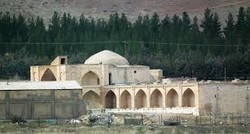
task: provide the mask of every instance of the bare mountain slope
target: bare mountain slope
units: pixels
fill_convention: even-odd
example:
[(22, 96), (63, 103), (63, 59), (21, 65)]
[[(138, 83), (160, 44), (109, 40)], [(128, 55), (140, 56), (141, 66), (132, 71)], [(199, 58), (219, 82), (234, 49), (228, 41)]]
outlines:
[(210, 8), (219, 13), (220, 18), (224, 20), (227, 16), (229, 12), (233, 13), (234, 15), (237, 14), (239, 7), (241, 6), (245, 7), (250, 6), (250, 0), (0, 0), (0, 11), (4, 12), (8, 11), (16, 14), (21, 13), (27, 16), (36, 16), (38, 15), (44, 18), (47, 22), (55, 10), (60, 13), (65, 12), (69, 13), (74, 16), (80, 16), (82, 13), (87, 16), (97, 18), (108, 18), (109, 15), (116, 12), (121, 13), (125, 13), (130, 20), (135, 20), (139, 14), (143, 15), (147, 14), (151, 15), (153, 12), (157, 12), (161, 17), (165, 16), (167, 14), (171, 16), (175, 14), (180, 14), (184, 11), (187, 11), (190, 15), (192, 17), (196, 15), (200, 18), (203, 16), (203, 12), (205, 8)]

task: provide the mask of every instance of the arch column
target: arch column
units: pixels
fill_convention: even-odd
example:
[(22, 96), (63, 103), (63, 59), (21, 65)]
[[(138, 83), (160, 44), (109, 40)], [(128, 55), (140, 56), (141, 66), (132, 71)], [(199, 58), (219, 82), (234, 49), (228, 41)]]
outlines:
[(179, 87), (179, 92), (180, 94), (178, 98), (178, 107), (182, 107), (182, 100), (183, 96), (182, 98), (183, 94), (183, 91), (181, 87)]
[(148, 87), (147, 86), (147, 91), (148, 93), (147, 97), (147, 101), (146, 105), (147, 103), (146, 107), (149, 108), (150, 108), (150, 101), (151, 103), (150, 98), (151, 97), (150, 90), (152, 90)]
[(164, 93), (162, 96), (162, 102), (163, 100), (162, 104), (162, 108), (166, 108), (166, 88), (163, 87), (164, 91), (163, 89)]
[(121, 97), (119, 96), (121, 96), (120, 92), (120, 88), (116, 89), (114, 89), (118, 91), (117, 98), (116, 108), (119, 109), (120, 109), (120, 101)]
[(135, 90), (132, 86), (133, 93), (131, 95), (131, 108), (134, 109), (135, 107)]

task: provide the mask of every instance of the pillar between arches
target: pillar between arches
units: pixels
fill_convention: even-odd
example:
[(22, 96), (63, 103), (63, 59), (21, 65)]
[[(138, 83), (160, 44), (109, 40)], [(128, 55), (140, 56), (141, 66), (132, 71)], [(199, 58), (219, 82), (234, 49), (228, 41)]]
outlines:
[(165, 108), (166, 108), (166, 89), (167, 88), (163, 87), (163, 91), (164, 93), (162, 94), (163, 100), (162, 98), (163, 103), (162, 101), (162, 107)]
[(116, 108), (119, 109), (120, 107), (120, 97), (121, 99), (120, 94), (120, 88), (117, 88), (119, 89), (115, 89), (119, 92), (117, 93), (116, 94)]
[(147, 85), (147, 91), (148, 93), (147, 98), (147, 102), (146, 107), (149, 108), (150, 108), (150, 101), (151, 103), (150, 98), (151, 94), (150, 93), (150, 89)]
[(133, 92), (132, 90), (131, 99), (131, 108), (135, 108), (135, 90), (136, 89), (132, 88)]
[(179, 87), (178, 100), (178, 106), (181, 107), (182, 107), (182, 97), (183, 91), (181, 87)]

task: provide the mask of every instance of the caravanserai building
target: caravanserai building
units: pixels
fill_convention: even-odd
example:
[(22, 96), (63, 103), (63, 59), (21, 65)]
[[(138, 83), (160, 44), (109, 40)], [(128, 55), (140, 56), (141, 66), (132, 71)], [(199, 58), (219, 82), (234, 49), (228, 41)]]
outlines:
[[(98, 110), (114, 112), (144, 112), (184, 114), (191, 114), (196, 115), (200, 114), (221, 113), (236, 113), (249, 114), (249, 89), (250, 85), (248, 81), (242, 81), (238, 79), (231, 81), (224, 82), (212, 81), (197, 81), (196, 79), (180, 78), (170, 78), (164, 77), (161, 69), (152, 69), (148, 66), (140, 65), (130, 65), (127, 59), (118, 54), (108, 50), (104, 50), (90, 57), (82, 64), (70, 65), (66, 56), (58, 56), (48, 65), (30, 66), (30, 82), (0, 82), (0, 107), (2, 107), (2, 111), (0, 111), (0, 118), (9, 117), (16, 111), (28, 118), (70, 118), (75, 117), (85, 113), (84, 110)], [(17, 105), (21, 108), (16, 108)]]
[(108, 50), (104, 50), (88, 58), (83, 64), (71, 65), (67, 64), (67, 57), (63, 56), (58, 56), (50, 65), (40, 66), (32, 66), (30, 69), (31, 81), (48, 81), (52, 80), (57, 81), (68, 81), (75, 80), (82, 86), (82, 98), (86, 103), (87, 109), (110, 109), (114, 111), (134, 111), (138, 112), (150, 110), (163, 111), (173, 113), (186, 113), (199, 114), (200, 112), (207, 113), (215, 112), (232, 113), (245, 113), (249, 111), (249, 85), (248, 81), (235, 80), (228, 82), (201, 81), (199, 82), (195, 79), (165, 78), (161, 69), (152, 69), (148, 66), (140, 65), (130, 65), (127, 59), (118, 54)]

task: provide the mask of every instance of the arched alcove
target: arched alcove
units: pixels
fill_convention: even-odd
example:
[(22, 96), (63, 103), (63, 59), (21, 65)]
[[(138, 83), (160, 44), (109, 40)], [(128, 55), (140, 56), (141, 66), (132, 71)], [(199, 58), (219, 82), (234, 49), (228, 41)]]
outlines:
[(195, 97), (194, 92), (190, 89), (188, 89), (183, 93), (182, 98), (182, 106), (185, 107), (195, 107)]
[(92, 109), (101, 108), (101, 100), (100, 96), (93, 91), (89, 90), (91, 91), (89, 91), (83, 95), (83, 101), (84, 99), (86, 103), (87, 101), (86, 105), (87, 104), (89, 109)]
[(97, 74), (91, 71), (89, 71), (89, 72), (85, 74), (82, 78), (82, 84), (83, 86), (92, 85), (99, 85), (100, 84), (100, 80)]
[(155, 89), (152, 93), (150, 99), (150, 106), (151, 108), (155, 108), (162, 107), (162, 102), (163, 98), (162, 97), (162, 93), (157, 89)]
[(145, 92), (143, 90), (139, 90), (136, 95), (135, 98), (135, 107), (138, 108), (145, 108), (147, 104), (147, 101)]
[(113, 91), (109, 91), (106, 95), (105, 98), (105, 108), (111, 108), (109, 109), (113, 108), (116, 108), (116, 96)]
[(126, 90), (121, 94), (120, 103), (120, 107), (123, 108), (131, 108), (131, 97), (130, 93)]
[(178, 95), (176, 91), (177, 90), (172, 89), (167, 93), (166, 100), (166, 106), (169, 107), (177, 107), (178, 105)]
[(41, 81), (56, 81), (56, 78), (51, 70), (48, 68), (44, 73), (42, 77), (41, 76)]

